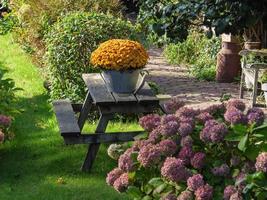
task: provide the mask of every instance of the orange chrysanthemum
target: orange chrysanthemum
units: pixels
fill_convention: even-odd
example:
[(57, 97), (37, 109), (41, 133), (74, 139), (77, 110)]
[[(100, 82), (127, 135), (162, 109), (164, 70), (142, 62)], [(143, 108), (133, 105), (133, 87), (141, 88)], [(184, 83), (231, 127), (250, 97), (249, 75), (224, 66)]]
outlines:
[(91, 62), (95, 67), (99, 67), (103, 69), (116, 70), (136, 69), (144, 67), (147, 63), (148, 59), (149, 58), (147, 53), (143, 46), (139, 43), (135, 41), (128, 40), (122, 39), (113, 39), (105, 42), (101, 44), (100, 45), (91, 55)]

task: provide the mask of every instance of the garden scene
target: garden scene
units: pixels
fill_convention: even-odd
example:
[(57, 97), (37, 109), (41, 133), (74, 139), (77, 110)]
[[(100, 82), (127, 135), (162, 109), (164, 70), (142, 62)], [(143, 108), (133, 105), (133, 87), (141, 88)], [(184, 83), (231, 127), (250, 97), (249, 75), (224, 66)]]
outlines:
[(198, 200), (267, 200), (267, 13), (267, 0), (111, 0), (0, 0), (0, 200)]

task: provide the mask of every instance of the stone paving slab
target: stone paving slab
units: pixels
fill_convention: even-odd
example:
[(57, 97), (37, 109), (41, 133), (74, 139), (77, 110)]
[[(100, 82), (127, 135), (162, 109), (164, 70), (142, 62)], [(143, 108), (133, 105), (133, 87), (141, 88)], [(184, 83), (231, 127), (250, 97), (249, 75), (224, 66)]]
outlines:
[[(218, 103), (223, 94), (230, 94), (234, 98), (238, 98), (239, 94), (239, 83), (220, 83), (214, 82), (200, 81), (189, 75), (187, 67), (172, 65), (168, 64), (162, 54), (162, 50), (154, 48), (149, 50), (150, 60), (146, 68), (150, 73), (146, 80), (152, 81), (157, 83), (161, 89), (161, 93), (167, 94), (173, 96), (178, 96), (181, 100), (185, 101), (187, 105), (190, 105), (194, 107), (205, 107), (214, 103)], [(250, 95), (246, 92), (244, 101), (249, 104)], [(266, 113), (267, 113), (267, 109), (264, 109)]]

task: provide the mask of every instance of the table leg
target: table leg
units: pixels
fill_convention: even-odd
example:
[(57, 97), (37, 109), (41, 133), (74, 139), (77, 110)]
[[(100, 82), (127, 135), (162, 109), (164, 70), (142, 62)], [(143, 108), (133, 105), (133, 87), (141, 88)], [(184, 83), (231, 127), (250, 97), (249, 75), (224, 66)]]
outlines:
[(258, 87), (258, 69), (255, 70), (254, 78), (253, 93), (252, 106), (253, 108), (256, 104), (256, 102)]
[[(95, 143), (91, 144), (90, 143), (89, 147), (85, 160), (82, 167), (82, 171), (84, 171), (89, 172), (92, 167), (93, 163), (95, 159), (100, 146), (99, 142), (98, 144)], [(109, 120), (114, 116), (112, 115), (101, 115), (97, 128), (95, 133), (104, 133), (108, 124)]]
[(92, 98), (89, 92), (88, 91), (86, 98), (84, 102), (79, 116), (78, 123), (78, 124), (80, 128), (80, 130), (82, 130), (86, 120), (87, 120), (87, 118), (92, 106)]

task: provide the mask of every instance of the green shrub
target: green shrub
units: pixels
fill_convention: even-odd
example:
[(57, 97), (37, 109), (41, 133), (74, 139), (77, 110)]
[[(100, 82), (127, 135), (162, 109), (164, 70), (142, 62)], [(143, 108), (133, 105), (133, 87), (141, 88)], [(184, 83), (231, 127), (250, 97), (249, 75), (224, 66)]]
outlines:
[(116, 16), (120, 16), (122, 7), (120, 0), (100, 0), (102, 1), (94, 0), (31, 0), (13, 0), (11, 5), (14, 12), (19, 20), (19, 26), (17, 26), (14, 32), (14, 36), (17, 42), (21, 44), (24, 49), (33, 56), (34, 60), (38, 65), (43, 65), (42, 58), (45, 52), (44, 36), (48, 31), (51, 26), (57, 21), (60, 16), (65, 16), (68, 12), (79, 11), (83, 11), (90, 12), (92, 11), (104, 13), (109, 13)]
[(81, 77), (82, 73), (89, 73), (95, 71), (90, 64), (90, 56), (93, 50), (95, 50), (100, 43), (113, 38), (124, 38), (137, 39), (137, 32), (134, 26), (130, 23), (114, 17), (103, 14), (76, 12), (68, 15), (64, 17), (55, 24), (50, 32), (46, 36), (47, 53), (46, 60), (50, 71), (51, 91), (51, 95), (52, 99), (65, 98), (69, 98), (73, 100), (79, 100), (83, 98), (85, 94), (84, 84)]
[(0, 105), (0, 114), (8, 115), (12, 115), (18, 112), (15, 108), (16, 102), (16, 98), (15, 94), (18, 90), (22, 90), (15, 86), (15, 82), (12, 80), (14, 79), (6, 78), (4, 76), (7, 72), (2, 66), (0, 62), (0, 100), (1, 98)]
[(219, 50), (221, 46), (220, 37), (214, 37), (210, 39), (207, 38), (204, 33), (199, 32), (195, 31), (191, 31), (187, 38), (184, 42), (179, 42), (175, 44), (168, 44), (164, 51), (164, 54), (170, 64), (183, 64), (189, 67), (189, 70), (192, 75), (199, 79), (209, 80), (214, 80), (216, 72), (216, 57)]

